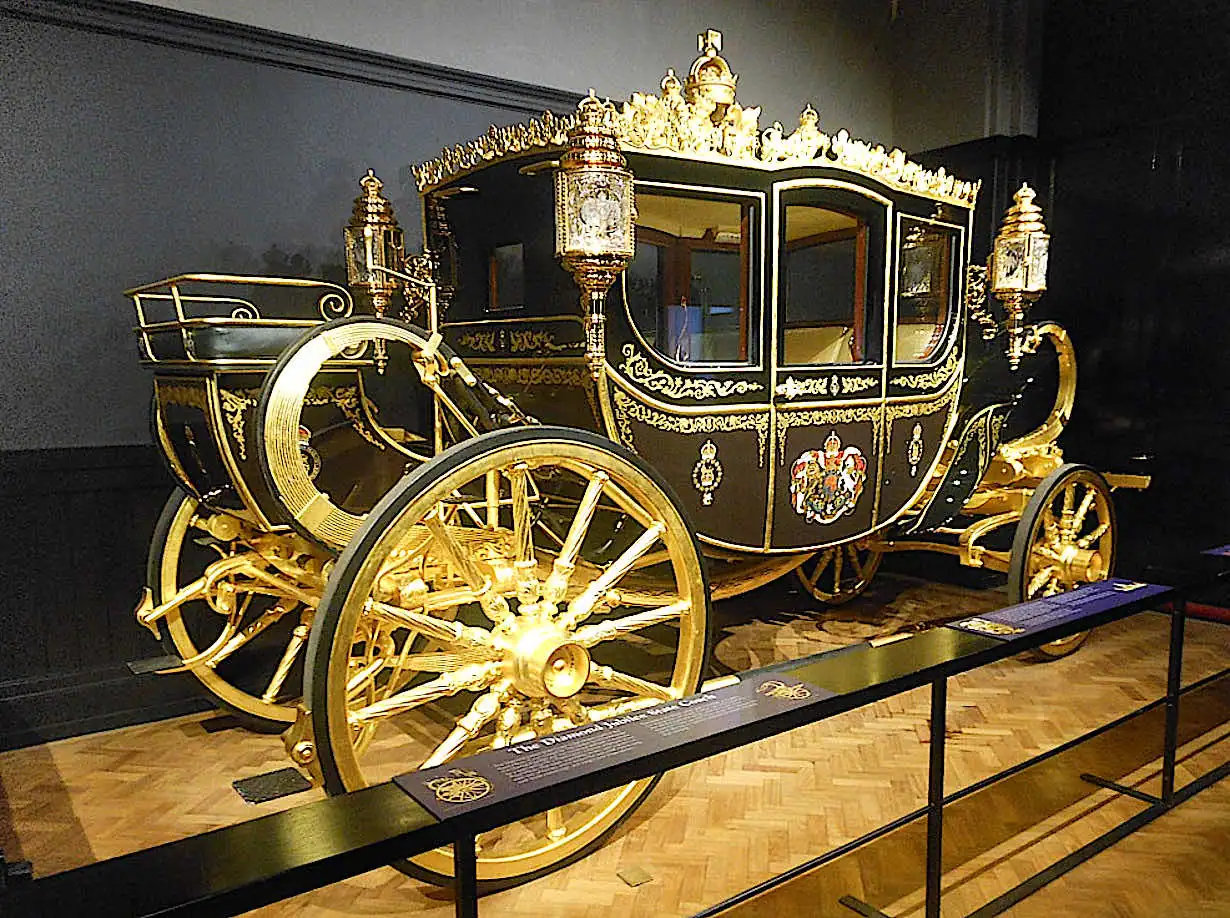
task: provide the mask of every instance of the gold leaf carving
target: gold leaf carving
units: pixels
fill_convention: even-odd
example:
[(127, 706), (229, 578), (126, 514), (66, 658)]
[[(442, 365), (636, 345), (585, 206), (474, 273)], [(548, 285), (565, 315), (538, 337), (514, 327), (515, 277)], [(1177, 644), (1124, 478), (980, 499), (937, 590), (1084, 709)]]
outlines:
[[(932, 171), (908, 159), (905, 152), (855, 139), (844, 129), (830, 135), (820, 130), (818, 113), (809, 104), (800, 115), (798, 127), (790, 132), (779, 122), (759, 130), (760, 107), (745, 107), (732, 98), (736, 76), (731, 75), (727, 100), (708, 92), (695, 92), (683, 85), (671, 69), (660, 83), (661, 95), (635, 92), (615, 116), (617, 139), (625, 150), (667, 153), (769, 169), (787, 168), (811, 164), (844, 169), (935, 200), (972, 208), (982, 183), (959, 180), (942, 168)], [(563, 146), (575, 116), (559, 117), (548, 112), (524, 125), (494, 128), (476, 140), (444, 150), (439, 157), (413, 169), (421, 193), (490, 162), (531, 151)]]
[(208, 400), (206, 392), (203, 386), (195, 386), (178, 383), (165, 382), (160, 380), (156, 386), (157, 396), (161, 404), (195, 408), (204, 411), (208, 411)]
[(693, 398), (699, 400), (744, 394), (764, 389), (760, 383), (747, 380), (719, 380), (677, 377), (665, 371), (653, 368), (646, 356), (637, 352), (632, 343), (627, 343), (621, 348), (625, 358), (620, 367), (621, 371), (631, 380), (649, 389), (675, 399)]
[(951, 377), (956, 370), (961, 360), (960, 350), (954, 349), (943, 365), (929, 372), (915, 374), (899, 377), (893, 381), (895, 385), (913, 389), (935, 389)]
[(634, 420), (659, 430), (686, 434), (727, 432), (745, 430), (756, 431), (758, 442), (758, 466), (763, 467), (767, 442), (769, 422), (769, 413), (744, 414), (674, 415), (653, 410), (616, 389), (612, 392), (618, 433), (623, 444), (635, 449), (630, 420)]
[(789, 399), (807, 395), (835, 396), (855, 394), (877, 386), (879, 382), (879, 377), (840, 377), (834, 374), (830, 377), (815, 377), (799, 380), (789, 375), (784, 382), (778, 384), (775, 390), (777, 394)]
[(793, 427), (812, 426), (827, 426), (863, 422), (871, 422), (873, 429), (873, 441), (878, 439), (882, 408), (877, 404), (866, 406), (844, 408), (840, 407), (825, 408), (797, 411), (782, 411), (777, 418), (777, 447), (779, 464), (785, 462), (786, 439), (788, 430)]
[(590, 378), (586, 369), (578, 367), (552, 367), (548, 366), (528, 367), (483, 367), (482, 374), (484, 379), (494, 385), (526, 385), (586, 387)]
[(238, 454), (241, 460), (246, 460), (246, 444), (244, 435), (245, 417), (247, 409), (255, 405), (260, 390), (250, 389), (229, 391), (219, 387), (219, 395), (223, 412), (230, 426), (231, 433), (235, 440)]

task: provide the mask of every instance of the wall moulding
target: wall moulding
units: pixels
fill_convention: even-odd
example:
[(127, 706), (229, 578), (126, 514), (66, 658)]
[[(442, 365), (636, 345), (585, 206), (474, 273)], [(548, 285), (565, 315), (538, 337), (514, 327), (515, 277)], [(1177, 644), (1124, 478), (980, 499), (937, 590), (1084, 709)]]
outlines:
[(538, 115), (545, 109), (570, 112), (584, 93), (545, 87), (398, 57), (193, 14), (122, 0), (0, 0), (0, 15), (220, 55), (332, 77), (474, 103), (487, 104)]

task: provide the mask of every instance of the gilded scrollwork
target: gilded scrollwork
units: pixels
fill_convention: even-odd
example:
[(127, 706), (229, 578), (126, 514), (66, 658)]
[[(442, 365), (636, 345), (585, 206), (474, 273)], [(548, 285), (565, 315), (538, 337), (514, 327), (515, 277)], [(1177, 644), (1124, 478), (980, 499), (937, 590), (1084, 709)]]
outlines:
[[(760, 107), (745, 107), (734, 99), (737, 78), (717, 52), (722, 47), (719, 33), (704, 33), (701, 54), (683, 83), (671, 68), (660, 83), (660, 95), (635, 92), (615, 116), (617, 138), (625, 150), (672, 153), (690, 157), (730, 161), (763, 168), (782, 168), (813, 164), (845, 169), (938, 201), (969, 207), (975, 204), (981, 183), (958, 180), (943, 168), (931, 170), (909, 160), (905, 152), (855, 139), (844, 129), (830, 135), (820, 130), (818, 112), (809, 104), (800, 115), (798, 127), (789, 133), (780, 121), (759, 130)], [(563, 146), (576, 116), (561, 117), (547, 113), (527, 124), (503, 128), (494, 127), (476, 141), (446, 149), (439, 157), (413, 169), (421, 193), (487, 163), (517, 154)]]
[(898, 420), (914, 419), (946, 411), (955, 403), (960, 387), (953, 386), (941, 395), (933, 399), (909, 402), (890, 402), (886, 409), (885, 414), (887, 423), (886, 436), (891, 439), (894, 422)]
[(633, 420), (659, 430), (686, 434), (727, 432), (749, 430), (756, 432), (758, 444), (758, 466), (763, 467), (768, 438), (769, 416), (767, 412), (747, 414), (674, 415), (654, 410), (616, 389), (612, 393), (612, 398), (617, 430), (623, 444), (634, 449), (634, 440), (630, 421)]
[(632, 343), (625, 343), (622, 348), (624, 359), (619, 369), (633, 382), (670, 398), (680, 399), (691, 398), (699, 400), (745, 394), (764, 389), (760, 383), (748, 380), (720, 380), (677, 377), (663, 370), (654, 369), (646, 356), (638, 352)]
[(549, 331), (506, 329), (499, 329), (466, 331), (457, 338), (458, 346), (469, 351), (488, 353), (513, 352), (511, 353), (544, 352), (556, 353), (579, 350), (582, 346), (580, 342), (558, 342), (553, 332)]
[(937, 388), (947, 381), (956, 371), (960, 363), (962, 355), (958, 349), (954, 349), (949, 355), (943, 365), (931, 371), (899, 377), (893, 380), (894, 385), (900, 386), (905, 388), (929, 390)]
[(882, 411), (879, 404), (864, 406), (823, 408), (795, 411), (782, 411), (777, 418), (777, 453), (779, 463), (785, 463), (787, 434), (790, 428), (809, 426), (828, 426), (864, 422), (871, 422), (873, 430), (872, 442), (878, 441)]
[(204, 411), (208, 411), (208, 397), (204, 387), (163, 381), (159, 380), (156, 384), (156, 393), (160, 404), (194, 408)]
[(877, 386), (879, 382), (878, 377), (858, 376), (839, 376), (835, 374), (830, 377), (815, 377), (798, 380), (791, 376), (775, 387), (775, 393), (788, 399), (804, 396), (835, 396), (854, 395)]
[(367, 422), (362, 409), (361, 396), (357, 386), (333, 387), (322, 386), (310, 388), (304, 399), (304, 405), (323, 405), (332, 403), (340, 409), (355, 431), (365, 440), (380, 449), (385, 449), (384, 444), (377, 439)]
[(590, 379), (587, 370), (579, 367), (558, 367), (546, 366), (520, 367), (501, 366), (497, 367), (483, 367), (482, 377), (494, 385), (543, 386), (564, 386), (581, 388), (587, 387)]
[(235, 441), (238, 454), (241, 460), (246, 460), (247, 456), (245, 436), (244, 435), (246, 410), (256, 404), (259, 393), (257, 389), (229, 390), (219, 388), (219, 393), (222, 411), (230, 427), (231, 433)]
[(457, 338), (459, 347), (472, 351), (487, 353), (496, 353), (498, 349), (496, 331), (472, 331), (464, 333)]
[[(310, 388), (303, 400), (304, 406), (320, 406), (332, 404), (339, 409), (355, 431), (365, 440), (381, 450), (385, 445), (378, 439), (368, 423), (361, 407), (361, 397), (357, 386), (345, 386), (339, 387), (319, 386)], [(240, 460), (247, 460), (245, 433), (247, 412), (256, 405), (259, 399), (260, 390), (251, 388), (231, 390), (219, 388), (219, 398), (223, 414), (228, 424)]]
[(967, 270), (967, 279), (965, 295), (965, 303), (968, 316), (978, 323), (984, 340), (992, 340), (1000, 329), (987, 304), (987, 267), (983, 265), (970, 265)]

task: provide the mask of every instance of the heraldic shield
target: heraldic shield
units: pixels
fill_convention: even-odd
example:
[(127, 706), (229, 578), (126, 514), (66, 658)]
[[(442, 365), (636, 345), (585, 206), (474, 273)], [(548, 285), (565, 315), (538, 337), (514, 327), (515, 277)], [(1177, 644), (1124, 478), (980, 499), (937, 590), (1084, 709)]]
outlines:
[(863, 491), (867, 475), (867, 462), (861, 451), (855, 446), (842, 447), (840, 439), (834, 430), (825, 440), (823, 452), (816, 450), (805, 451), (794, 462), (791, 469), (791, 492), (793, 508), (809, 523), (830, 524), (846, 514), (853, 512)]

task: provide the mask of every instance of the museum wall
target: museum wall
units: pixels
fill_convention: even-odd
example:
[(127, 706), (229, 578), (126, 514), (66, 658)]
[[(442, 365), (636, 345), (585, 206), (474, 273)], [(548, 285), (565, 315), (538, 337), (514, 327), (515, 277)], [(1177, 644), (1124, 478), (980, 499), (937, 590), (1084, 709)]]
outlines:
[(725, 36), (724, 51), (739, 77), (739, 92), (744, 104), (763, 105), (762, 125), (776, 119), (794, 123), (804, 103), (812, 101), (828, 124), (847, 127), (853, 134), (885, 140), (892, 129), (891, 62), (886, 28), (891, 14), (889, 0), (776, 0), (770, 3), (749, 3), (744, 0), (692, 0), (686, 3), (654, 3), (643, 0), (447, 0), (420, 0), (411, 4), (392, 0), (352, 0), (346, 3), (294, 0), (254, 3), (243, 0), (156, 0), (156, 5), (415, 60), (583, 93), (590, 87), (614, 99), (626, 98), (634, 91), (654, 90), (668, 64), (683, 73), (694, 58), (697, 33), (707, 28), (721, 29)]

